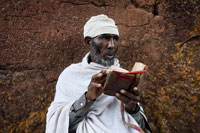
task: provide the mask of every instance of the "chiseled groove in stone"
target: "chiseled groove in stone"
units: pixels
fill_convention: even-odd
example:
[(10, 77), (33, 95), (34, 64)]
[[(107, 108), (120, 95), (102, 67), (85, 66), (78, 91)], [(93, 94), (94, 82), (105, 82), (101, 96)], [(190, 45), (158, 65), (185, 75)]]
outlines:
[(104, 1), (102, 4), (98, 4), (93, 1), (92, 1), (85, 3), (78, 3), (70, 1), (61, 0), (61, 3), (66, 3), (76, 5), (93, 5), (97, 7), (109, 7), (107, 6), (111, 7), (115, 7), (111, 5), (107, 5)]

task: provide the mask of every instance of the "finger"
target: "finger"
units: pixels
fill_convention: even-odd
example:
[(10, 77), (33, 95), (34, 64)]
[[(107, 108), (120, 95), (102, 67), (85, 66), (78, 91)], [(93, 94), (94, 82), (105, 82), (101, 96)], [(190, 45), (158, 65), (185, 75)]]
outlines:
[(101, 76), (102, 78), (102, 73), (99, 73), (92, 76), (92, 81), (94, 82), (100, 78)]
[(105, 69), (103, 69), (100, 73), (103, 75), (99, 78), (104, 79), (105, 79), (105, 78), (107, 74), (107, 70)]
[(130, 99), (137, 102), (140, 102), (140, 100), (139, 96), (136, 95), (125, 90), (120, 90), (120, 93), (124, 95)]
[(133, 108), (137, 103), (138, 102), (132, 101), (130, 101), (132, 100), (128, 98), (119, 93), (116, 93), (116, 97), (123, 103), (124, 103), (127, 108)]
[(116, 93), (116, 97), (121, 101), (126, 104), (126, 103), (130, 102), (131, 99), (119, 93)]
[(100, 72), (103, 74), (105, 74), (107, 71), (108, 70), (104, 69)]
[(93, 76), (92, 81), (95, 82), (99, 83), (103, 85), (106, 79), (107, 73), (104, 71), (99, 73), (98, 74)]
[(107, 70), (105, 69), (104, 69), (99, 73), (103, 74), (98, 78), (102, 80), (106, 78), (107, 72), (106, 74)]
[(103, 86), (100, 84), (95, 82), (91, 82), (92, 89), (93, 88), (101, 88)]
[(106, 74), (106, 69), (103, 69), (102, 71), (97, 74), (96, 74), (91, 78), (94, 80), (98, 79), (102, 77)]
[(139, 91), (138, 87), (134, 87), (133, 90), (134, 94), (137, 96), (141, 95), (140, 94), (140, 89)]
[(103, 73), (101, 72), (99, 73), (98, 73), (96, 77), (97, 79), (102, 77), (103, 75)]

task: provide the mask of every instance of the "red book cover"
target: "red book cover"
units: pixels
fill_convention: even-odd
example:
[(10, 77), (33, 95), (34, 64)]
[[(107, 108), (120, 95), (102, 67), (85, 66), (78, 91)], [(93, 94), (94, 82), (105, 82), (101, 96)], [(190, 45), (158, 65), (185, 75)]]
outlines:
[(145, 71), (128, 72), (127, 73), (115, 71), (112, 71), (108, 73), (104, 86), (104, 94), (105, 94), (113, 96), (122, 89), (129, 91), (132, 91), (128, 89), (130, 89), (138, 85), (138, 84), (141, 74), (145, 73)]

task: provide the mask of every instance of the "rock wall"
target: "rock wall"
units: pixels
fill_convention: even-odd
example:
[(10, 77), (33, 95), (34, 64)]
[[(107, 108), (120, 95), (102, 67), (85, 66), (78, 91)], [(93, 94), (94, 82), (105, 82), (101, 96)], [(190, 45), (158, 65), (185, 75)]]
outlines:
[(142, 62), (148, 65), (148, 72), (142, 85), (143, 91), (142, 96), (144, 100), (143, 106), (148, 117), (150, 125), (154, 132), (198, 132), (200, 128), (200, 117), (199, 112), (200, 108), (200, 104), (199, 100), (200, 96), (200, 63), (200, 47), (198, 38), (188, 42), (184, 46), (180, 48), (180, 43), (192, 36), (200, 34), (200, 2), (197, 0), (181, 0), (175, 1), (163, 0), (96, 0), (34, 0), (30, 1), (26, 0), (14, 0), (10, 1), (2, 0), (0, 6), (0, 92), (0, 132), (44, 132), (45, 128), (45, 120), (47, 109), (54, 97), (56, 80), (63, 69), (72, 63), (80, 62), (85, 53), (89, 52), (89, 47), (84, 44), (83, 31), (83, 27), (86, 21), (92, 16), (104, 13), (115, 20), (120, 32), (120, 41), (121, 46), (118, 53), (118, 57), (122, 67), (130, 70), (136, 60)]

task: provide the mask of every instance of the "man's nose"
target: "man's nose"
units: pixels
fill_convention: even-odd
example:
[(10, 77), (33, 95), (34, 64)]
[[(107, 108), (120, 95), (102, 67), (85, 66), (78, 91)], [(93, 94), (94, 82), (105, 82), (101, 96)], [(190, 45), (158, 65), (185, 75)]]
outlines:
[(112, 50), (115, 46), (113, 38), (111, 38), (108, 42), (108, 48), (112, 48)]

